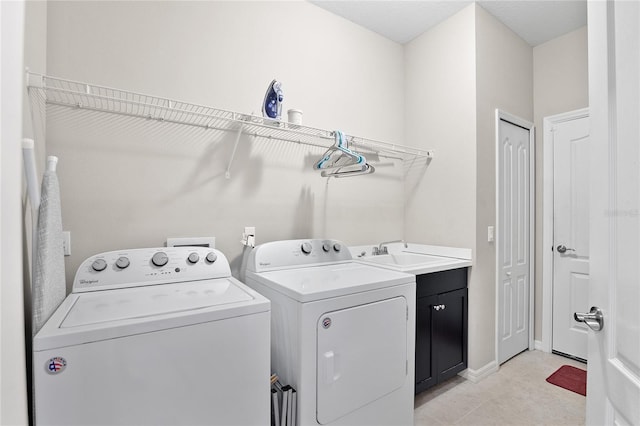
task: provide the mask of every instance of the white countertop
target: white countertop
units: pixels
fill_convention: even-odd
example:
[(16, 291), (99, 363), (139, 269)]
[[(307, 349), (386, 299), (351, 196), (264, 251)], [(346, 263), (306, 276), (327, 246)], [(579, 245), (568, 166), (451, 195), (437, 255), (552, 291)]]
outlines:
[(472, 266), (472, 249), (408, 243), (406, 249), (403, 243), (389, 243), (387, 246), (389, 255), (372, 255), (373, 247), (377, 247), (377, 244), (355, 246), (349, 247), (354, 260), (366, 264), (417, 275)]

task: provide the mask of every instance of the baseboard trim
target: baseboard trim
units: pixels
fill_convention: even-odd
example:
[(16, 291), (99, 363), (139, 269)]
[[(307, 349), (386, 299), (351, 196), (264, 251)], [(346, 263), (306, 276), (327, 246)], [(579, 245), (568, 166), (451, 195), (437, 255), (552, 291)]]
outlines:
[(537, 350), (544, 352), (545, 352), (542, 341), (538, 340), (534, 340), (534, 349)]
[(479, 369), (475, 370), (469, 368), (458, 374), (468, 380), (474, 383), (476, 383), (491, 375), (499, 370), (498, 362), (494, 360)]

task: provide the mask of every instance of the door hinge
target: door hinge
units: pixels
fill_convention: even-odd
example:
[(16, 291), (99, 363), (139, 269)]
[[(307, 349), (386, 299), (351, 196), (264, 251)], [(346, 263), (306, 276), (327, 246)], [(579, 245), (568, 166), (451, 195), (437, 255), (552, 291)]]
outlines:
[(408, 309), (408, 306), (406, 306), (406, 319), (407, 323), (409, 319)]

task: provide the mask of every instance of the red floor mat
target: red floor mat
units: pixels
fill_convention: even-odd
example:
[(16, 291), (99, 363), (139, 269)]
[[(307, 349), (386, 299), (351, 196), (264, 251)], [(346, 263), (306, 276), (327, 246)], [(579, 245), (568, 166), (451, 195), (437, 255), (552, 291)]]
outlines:
[(582, 395), (586, 397), (586, 387), (587, 373), (585, 370), (567, 365), (564, 365), (546, 379), (546, 381), (557, 386), (561, 387)]

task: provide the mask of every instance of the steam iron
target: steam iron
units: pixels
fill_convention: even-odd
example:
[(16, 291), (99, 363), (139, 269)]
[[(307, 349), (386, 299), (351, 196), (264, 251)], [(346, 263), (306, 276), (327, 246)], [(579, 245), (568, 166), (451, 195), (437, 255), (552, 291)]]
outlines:
[(275, 119), (279, 121), (281, 117), (283, 97), (283, 92), (281, 88), (281, 84), (278, 80), (273, 80), (269, 85), (264, 99), (262, 111), (265, 118)]

